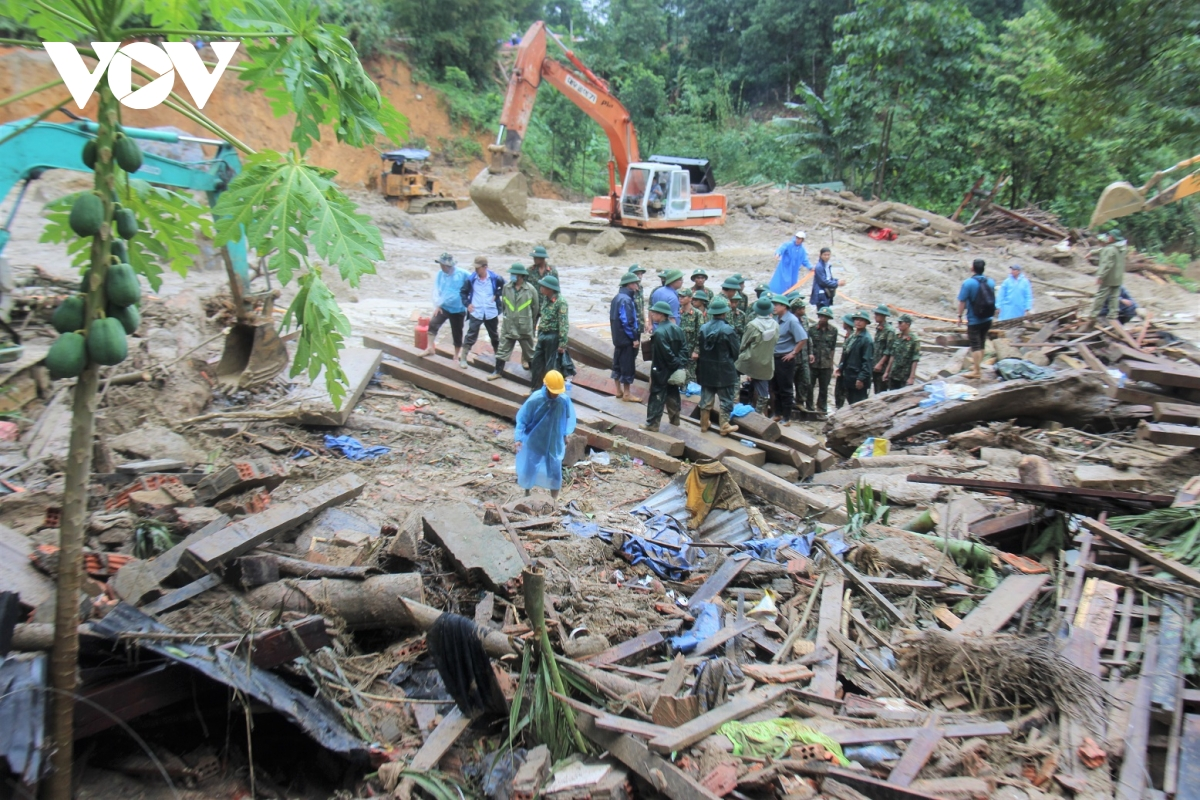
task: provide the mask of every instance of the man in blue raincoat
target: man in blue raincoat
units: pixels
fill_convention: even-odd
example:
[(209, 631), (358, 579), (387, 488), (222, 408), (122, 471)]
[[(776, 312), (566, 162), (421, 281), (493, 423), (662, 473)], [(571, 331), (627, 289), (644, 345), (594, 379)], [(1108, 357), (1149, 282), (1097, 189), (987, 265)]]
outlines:
[(571, 400), (565, 393), (565, 379), (559, 371), (551, 370), (545, 374), (543, 387), (533, 393), (524, 403), (517, 414), (515, 432), (516, 469), (518, 483), (528, 497), (532, 488), (539, 486), (550, 490), (551, 497), (557, 501), (562, 483), (562, 464), (566, 447), (566, 437), (575, 431), (576, 417)]
[(775, 294), (783, 294), (791, 290), (811, 267), (804, 243), (806, 236), (805, 231), (797, 231), (792, 241), (786, 242), (776, 250), (777, 267), (769, 284), (770, 291)]
[(999, 311), (999, 320), (1005, 320), (1032, 314), (1033, 304), (1032, 287), (1029, 279), (1024, 275), (1021, 265), (1013, 263), (1010, 267), (1009, 277), (1000, 284), (996, 291), (996, 304)]

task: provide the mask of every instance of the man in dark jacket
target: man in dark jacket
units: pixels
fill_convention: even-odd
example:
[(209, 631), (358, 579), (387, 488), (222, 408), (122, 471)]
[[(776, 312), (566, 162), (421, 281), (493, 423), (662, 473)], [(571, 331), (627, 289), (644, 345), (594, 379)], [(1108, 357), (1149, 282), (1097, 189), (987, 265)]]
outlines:
[(679, 425), (681, 408), (680, 383), (670, 383), (671, 376), (681, 371), (686, 381), (686, 368), (691, 358), (686, 337), (681, 328), (671, 321), (672, 308), (664, 300), (652, 305), (649, 311), (653, 329), (650, 392), (645, 430), (657, 431), (665, 406), (669, 422), (674, 425)]
[(738, 382), (736, 363), (740, 348), (740, 340), (733, 327), (724, 320), (731, 307), (725, 297), (718, 296), (709, 307), (709, 321), (701, 328), (699, 343), (699, 357), (697, 365), (697, 381), (701, 387), (700, 414), (701, 432), (709, 430), (712, 406), (719, 400), (718, 420), (721, 436), (738, 430), (737, 426), (729, 423), (736, 398)]
[(499, 348), (499, 318), (502, 308), (502, 294), (505, 283), (504, 279), (489, 269), (487, 259), (481, 255), (474, 259), (475, 272), (462, 286), (462, 302), (467, 307), (468, 327), (460, 357), (460, 366), (464, 369), (468, 369), (468, 356), (478, 338), (480, 326), (485, 326), (494, 352)]
[(818, 308), (832, 305), (837, 289), (846, 282), (832, 277), (831, 252), (829, 247), (823, 247), (820, 252), (819, 259), (814, 269), (812, 293), (810, 299), (810, 304)]
[(635, 362), (639, 333), (639, 323), (636, 299), (640, 284), (638, 276), (630, 271), (621, 278), (619, 291), (610, 304), (610, 332), (614, 347), (611, 376), (616, 389), (616, 399), (637, 402), (632, 393), (632, 386), (635, 376)]
[(838, 379), (842, 382), (847, 400), (851, 405), (866, 399), (870, 388), (874, 363), (874, 343), (867, 328), (871, 320), (866, 312), (860, 311), (852, 316), (855, 329), (843, 346), (841, 360), (837, 373)]

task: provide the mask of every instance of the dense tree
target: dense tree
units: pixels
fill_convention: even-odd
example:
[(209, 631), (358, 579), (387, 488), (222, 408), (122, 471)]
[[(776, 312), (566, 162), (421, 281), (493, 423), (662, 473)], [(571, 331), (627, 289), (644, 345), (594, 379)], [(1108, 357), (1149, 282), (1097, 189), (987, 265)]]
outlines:
[(493, 71), (497, 41), (509, 34), (508, 7), (504, 0), (438, 0), (434, 3), (423, 0), (400, 0), (395, 6), (398, 23), (408, 35), (408, 45), (419, 64), (431, 71), (436, 79), (444, 76), (446, 68), (452, 66), (460, 69), (481, 85)]

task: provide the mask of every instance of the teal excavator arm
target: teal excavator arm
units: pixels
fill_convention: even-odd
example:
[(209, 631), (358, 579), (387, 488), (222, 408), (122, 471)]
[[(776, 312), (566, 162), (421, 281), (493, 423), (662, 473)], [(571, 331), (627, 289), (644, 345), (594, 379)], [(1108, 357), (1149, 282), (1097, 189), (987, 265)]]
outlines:
[[(86, 119), (64, 124), (30, 120), (19, 120), (0, 126), (0, 199), (5, 198), (16, 184), (21, 183), (20, 193), (8, 218), (0, 229), (0, 255), (10, 238), (10, 226), (29, 183), (49, 169), (63, 169), (81, 172), (92, 172), (82, 161), (83, 144), (95, 137), (98, 125)], [(131, 138), (171, 143), (190, 142), (216, 146), (215, 158), (194, 162), (182, 162), (149, 153), (143, 153), (143, 165), (133, 177), (155, 184), (206, 192), (210, 206), (215, 206), (220, 195), (241, 170), (241, 163), (236, 151), (229, 143), (219, 140), (197, 138), (170, 132), (124, 127), (123, 132)], [(248, 292), (250, 281), (247, 244), (244, 234), (239, 240), (224, 243), (233, 271), (241, 284), (242, 293)]]

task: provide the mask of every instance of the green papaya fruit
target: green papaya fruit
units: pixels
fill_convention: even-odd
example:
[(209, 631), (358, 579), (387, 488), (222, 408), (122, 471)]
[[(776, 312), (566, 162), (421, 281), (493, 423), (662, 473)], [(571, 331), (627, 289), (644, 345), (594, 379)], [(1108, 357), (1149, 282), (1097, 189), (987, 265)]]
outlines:
[(128, 354), (128, 349), (124, 327), (118, 319), (107, 317), (93, 321), (86, 336), (87, 355), (91, 362), (102, 365), (110, 366), (122, 362)]
[(109, 266), (106, 276), (105, 285), (105, 291), (108, 302), (116, 306), (130, 306), (135, 305), (139, 302), (141, 294), (140, 283), (132, 267), (128, 263), (118, 262)]
[(104, 207), (101, 198), (93, 192), (87, 192), (78, 196), (73, 205), (69, 217), (69, 225), (76, 234), (81, 237), (94, 236), (100, 232), (101, 226), (104, 221)]
[(52, 325), (60, 333), (66, 333), (80, 330), (85, 327), (85, 319), (86, 301), (82, 295), (76, 295), (67, 298), (61, 303), (52, 316)]
[(78, 377), (87, 366), (87, 357), (85, 337), (75, 332), (67, 332), (58, 337), (52, 345), (45, 359), (45, 363), (53, 379), (60, 379)]
[(131, 174), (136, 172), (143, 166), (143, 154), (135, 141), (122, 133), (119, 133), (114, 143), (113, 148), (114, 157), (118, 165), (126, 172)]

